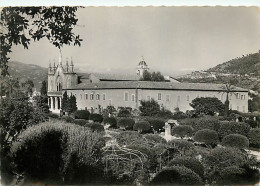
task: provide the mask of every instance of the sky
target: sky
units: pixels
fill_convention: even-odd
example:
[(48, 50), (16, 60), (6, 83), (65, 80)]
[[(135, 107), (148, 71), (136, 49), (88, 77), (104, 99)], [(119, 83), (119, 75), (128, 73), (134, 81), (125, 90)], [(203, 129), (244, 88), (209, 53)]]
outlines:
[[(81, 47), (75, 46), (66, 46), (62, 47), (63, 64), (67, 58), (72, 58), (76, 69), (83, 72), (118, 73), (135, 73), (135, 69), (142, 55), (152, 71), (160, 71), (165, 75), (176, 75), (195, 70), (204, 70), (245, 54), (254, 53), (260, 51), (260, 9), (256, 7), (85, 7), (77, 11), (78, 25), (73, 31), (80, 36), (83, 40)], [(41, 40), (30, 45), (29, 50), (25, 50), (22, 46), (14, 46), (10, 55), (11, 60), (48, 67), (50, 61), (56, 60), (56, 65), (59, 57), (59, 50), (50, 44), (48, 40)]]

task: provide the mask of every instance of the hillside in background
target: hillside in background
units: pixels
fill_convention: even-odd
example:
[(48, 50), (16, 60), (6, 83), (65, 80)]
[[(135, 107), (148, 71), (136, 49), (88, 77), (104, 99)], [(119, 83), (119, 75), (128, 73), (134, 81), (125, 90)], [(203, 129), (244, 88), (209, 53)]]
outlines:
[(182, 82), (205, 83), (223, 83), (230, 82), (234, 85), (248, 89), (252, 89), (260, 92), (260, 51), (257, 53), (244, 55), (218, 65), (205, 71), (196, 71), (186, 75), (180, 76), (175, 78)]
[(39, 91), (41, 87), (42, 81), (47, 80), (48, 70), (47, 68), (41, 67), (37, 65), (31, 64), (26, 64), (19, 62), (15, 61), (11, 61), (7, 64), (9, 65), (8, 69), (9, 73), (12, 77), (18, 78), (19, 82), (21, 83), (26, 81), (27, 80), (32, 80), (34, 84), (34, 87)]

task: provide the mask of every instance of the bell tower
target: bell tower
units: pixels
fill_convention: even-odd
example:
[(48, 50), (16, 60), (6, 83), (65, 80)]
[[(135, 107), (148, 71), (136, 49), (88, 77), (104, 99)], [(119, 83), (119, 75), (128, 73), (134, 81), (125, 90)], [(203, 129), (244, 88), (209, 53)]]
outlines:
[(143, 56), (142, 55), (141, 60), (138, 65), (136, 69), (136, 74), (140, 77), (142, 77), (144, 72), (145, 71), (149, 71), (149, 70), (148, 66), (144, 60)]

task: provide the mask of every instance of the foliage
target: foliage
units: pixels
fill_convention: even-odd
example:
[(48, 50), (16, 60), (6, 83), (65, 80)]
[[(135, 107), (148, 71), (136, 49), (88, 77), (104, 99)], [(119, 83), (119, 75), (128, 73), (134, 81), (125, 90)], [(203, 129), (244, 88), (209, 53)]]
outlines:
[(194, 140), (198, 142), (205, 143), (206, 145), (210, 145), (212, 146), (216, 145), (219, 141), (219, 138), (217, 132), (213, 130), (207, 129), (202, 129), (204, 130), (200, 130), (196, 132), (194, 136)]
[(260, 148), (260, 139), (259, 141), (260, 137), (260, 128), (253, 128), (255, 129), (250, 129), (248, 136), (249, 142), (250, 142), (250, 146), (257, 148)]
[(167, 142), (164, 138), (157, 134), (147, 134), (143, 135), (143, 137), (144, 139), (150, 147), (152, 147), (158, 144), (166, 144)]
[[(79, 126), (60, 122), (56, 123), (49, 122), (30, 127), (19, 135), (19, 141), (14, 143), (11, 151), (14, 157), (14, 163), (16, 164), (18, 173), (24, 172), (27, 177), (36, 181), (42, 181), (46, 179), (53, 183), (53, 181), (60, 181), (65, 177), (65, 183), (71, 183), (72, 180), (74, 184), (88, 176), (94, 176), (87, 180), (97, 179), (97, 175), (90, 174), (91, 171), (95, 172), (99, 169), (99, 161), (101, 158), (101, 148), (105, 145), (102, 136), (96, 133), (92, 133), (86, 128)], [(84, 172), (85, 175), (79, 175), (79, 171)]]
[(208, 129), (218, 131), (220, 124), (220, 122), (218, 118), (216, 117), (209, 116), (205, 116), (203, 117), (202, 117), (195, 121), (195, 123), (192, 123), (192, 127), (194, 128), (194, 131), (196, 131), (204, 129)]
[(180, 139), (175, 139), (177, 140), (172, 140), (168, 142), (168, 145), (172, 147), (177, 148), (182, 154), (183, 155), (188, 154), (186, 153), (191, 153), (188, 151), (192, 151), (194, 148), (195, 147), (193, 143), (186, 140)]
[(173, 167), (169, 167), (162, 170), (158, 173), (155, 176), (151, 182), (152, 184), (161, 185), (165, 184), (184, 185), (190, 184), (191, 185), (197, 185), (202, 184), (202, 181), (199, 175), (194, 172), (190, 169), (183, 166), (171, 166)]
[(163, 75), (162, 76), (160, 72), (154, 72), (150, 73), (149, 71), (144, 71), (143, 75), (144, 76), (139, 79), (142, 81), (155, 81), (160, 82), (165, 81), (165, 79)]
[(133, 119), (129, 118), (122, 118), (118, 120), (117, 124), (118, 128), (120, 128), (126, 130), (132, 130), (135, 123), (135, 121)]
[(61, 103), (61, 107), (63, 111), (67, 112), (68, 110), (68, 106), (69, 102), (68, 104), (69, 97), (67, 93), (67, 92), (66, 90), (63, 94)]
[(170, 110), (166, 109), (163, 107), (162, 107), (158, 113), (155, 115), (158, 117), (165, 118), (170, 119), (168, 118), (173, 118), (173, 114)]
[(90, 115), (90, 112), (87, 110), (78, 110), (74, 113), (75, 119), (81, 119), (88, 120)]
[(112, 117), (106, 117), (106, 119), (105, 117), (103, 121), (104, 125), (110, 124), (108, 125), (110, 125), (109, 128), (116, 128), (117, 126), (117, 122), (116, 118)]
[(247, 123), (241, 122), (235, 122), (231, 121), (231, 122), (224, 121), (220, 123), (220, 126), (218, 132), (220, 138), (222, 138), (227, 135), (232, 134), (240, 134), (245, 136), (249, 136), (248, 135), (250, 129), (250, 127)]
[(41, 96), (34, 96), (33, 99), (35, 101), (36, 105), (36, 107), (42, 111), (44, 113), (49, 113), (48, 98), (48, 97), (44, 95), (39, 95)]
[(260, 96), (258, 95), (250, 94), (250, 97), (252, 97), (251, 101), (249, 98), (248, 103), (248, 108), (249, 112), (260, 111)]
[(1, 71), (1, 75), (4, 76), (8, 74), (8, 66), (7, 64), (9, 60), (8, 53), (11, 53), (11, 48), (13, 44), (17, 45), (21, 43), (24, 48), (28, 49), (31, 39), (38, 41), (43, 38), (47, 38), (55, 47), (61, 48), (65, 44), (69, 45), (73, 43), (75, 45), (80, 45), (81, 40), (78, 35), (75, 35), (72, 31), (73, 27), (76, 25), (78, 20), (75, 17), (75, 13), (78, 7), (4, 7), (1, 12), (1, 25), (4, 29), (1, 29), (0, 37), (1, 45), (1, 63), (0, 67)]
[(55, 114), (50, 112), (51, 113), (48, 113), (47, 117), (48, 115), (48, 117), (56, 119), (59, 118), (59, 115)]
[(167, 167), (178, 166), (183, 166), (190, 169), (196, 173), (202, 178), (204, 177), (204, 167), (200, 161), (194, 158), (188, 157), (182, 156), (184, 157), (178, 157), (174, 159), (168, 163)]
[(141, 115), (144, 116), (153, 116), (159, 113), (160, 109), (160, 105), (153, 99), (146, 101), (145, 100), (141, 100), (140, 102), (141, 106), (139, 108), (141, 112)]
[(177, 110), (177, 111), (173, 113), (173, 117), (172, 118), (176, 120), (183, 119), (187, 118), (188, 116), (188, 115), (181, 111)]
[(47, 96), (47, 82), (45, 79), (43, 82), (42, 80), (42, 85), (40, 91), (41, 95), (43, 96)]
[(244, 122), (249, 124), (251, 128), (256, 128), (258, 123), (259, 122), (252, 120), (254, 119), (247, 119), (249, 120), (245, 120)]
[(114, 114), (115, 112), (116, 114), (116, 110), (114, 106), (108, 105), (110, 106), (106, 106), (108, 107), (104, 109), (102, 113), (103, 117), (108, 117), (109, 115), (109, 114), (113, 116)]
[(199, 118), (188, 118), (184, 119), (178, 120), (178, 123), (182, 125), (187, 125), (192, 126), (195, 131), (195, 127), (197, 122)]
[(103, 116), (99, 114), (94, 113), (89, 115), (89, 120), (91, 120), (95, 122), (102, 123), (103, 119)]
[(30, 95), (31, 96), (33, 91), (32, 90), (33, 86), (34, 88), (34, 84), (32, 80), (26, 80), (26, 81), (21, 83), (21, 87), (24, 88), (25, 88), (25, 93), (26, 95)]
[(148, 122), (151, 124), (152, 129), (156, 132), (164, 131), (163, 130), (165, 126), (165, 124), (164, 120), (160, 119), (152, 119)]
[(69, 116), (64, 116), (60, 119), (62, 120), (69, 123), (74, 123), (74, 118), (73, 118)]
[(73, 122), (78, 125), (82, 126), (86, 126), (86, 123), (89, 123), (84, 119), (74, 119)]
[(181, 138), (185, 137), (189, 137), (193, 135), (192, 134), (193, 128), (191, 126), (187, 125), (181, 125), (173, 127), (171, 131), (172, 135), (176, 135), (177, 137), (181, 137)]
[(69, 113), (70, 114), (76, 111), (77, 111), (77, 107), (76, 98), (75, 96), (71, 94), (70, 96), (67, 95), (67, 91), (65, 91), (62, 98), (61, 105), (62, 110)]
[(117, 115), (117, 117), (132, 117), (131, 110), (129, 108), (125, 107), (121, 107), (118, 112)]
[(117, 140), (118, 144), (123, 145), (131, 145), (140, 144), (138, 145), (144, 144), (144, 141), (141, 134), (135, 131), (123, 131), (121, 132), (115, 136), (116, 140)]
[(95, 123), (87, 123), (86, 122), (85, 127), (87, 127), (93, 132), (104, 132), (104, 126), (97, 122), (93, 122)]
[(197, 115), (201, 116), (204, 115), (209, 115), (213, 116), (217, 113), (223, 114), (225, 107), (223, 103), (217, 98), (213, 97), (201, 97), (199, 98), (195, 98), (190, 104), (190, 106), (194, 108)]
[(225, 146), (233, 147), (241, 149), (244, 149), (249, 147), (249, 141), (246, 136), (245, 136), (238, 134), (228, 134), (230, 135), (226, 135), (222, 140), (222, 145)]
[(151, 131), (151, 126), (149, 122), (147, 121), (139, 121), (135, 123), (133, 127), (133, 130), (138, 131), (140, 133), (146, 133)]

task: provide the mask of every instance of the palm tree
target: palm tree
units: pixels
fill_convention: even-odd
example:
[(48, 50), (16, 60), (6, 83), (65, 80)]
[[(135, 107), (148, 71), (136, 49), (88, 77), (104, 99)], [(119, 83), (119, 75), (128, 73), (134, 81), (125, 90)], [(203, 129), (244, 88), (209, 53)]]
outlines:
[(235, 94), (233, 91), (235, 87), (232, 85), (230, 84), (232, 83), (226, 82), (228, 83), (224, 83), (226, 84), (222, 86), (223, 90), (224, 91), (222, 95), (225, 94), (226, 94), (226, 100), (224, 104), (225, 106), (225, 112), (224, 110), (225, 116), (228, 116), (229, 106), (229, 99), (232, 94)]

